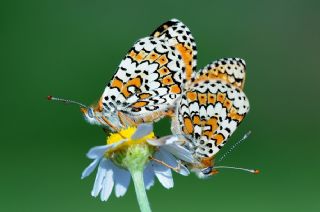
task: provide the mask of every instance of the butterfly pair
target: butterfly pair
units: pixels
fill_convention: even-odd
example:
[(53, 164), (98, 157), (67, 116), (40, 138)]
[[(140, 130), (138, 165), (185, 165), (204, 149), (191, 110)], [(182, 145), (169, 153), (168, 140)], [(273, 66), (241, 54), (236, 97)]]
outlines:
[(178, 20), (173, 19), (158, 27), (151, 35), (137, 41), (121, 62), (115, 74), (105, 90), (97, 105), (93, 107), (82, 107), (82, 111), (87, 121), (115, 131), (131, 126), (136, 126), (141, 123), (154, 122), (166, 116), (172, 118), (172, 132), (184, 139), (184, 145), (192, 151), (198, 163), (189, 165), (200, 175), (205, 176), (215, 173), (213, 162), (214, 157), (244, 118), (249, 109), (249, 102), (242, 90), (244, 85), (245, 75), (245, 63), (242, 59), (236, 58), (221, 59), (211, 63), (196, 73), (197, 51), (195, 42), (188, 27)]

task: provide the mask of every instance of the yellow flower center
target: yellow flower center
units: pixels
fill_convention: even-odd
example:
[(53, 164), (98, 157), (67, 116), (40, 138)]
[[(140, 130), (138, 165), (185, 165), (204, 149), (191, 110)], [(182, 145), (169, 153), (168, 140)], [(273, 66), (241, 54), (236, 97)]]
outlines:
[[(121, 149), (126, 148), (129, 146), (139, 144), (146, 143), (146, 140), (155, 138), (155, 136), (153, 132), (152, 132), (145, 136), (141, 138), (135, 140), (131, 139), (132, 135), (135, 133), (137, 128), (135, 127), (128, 127), (127, 129), (123, 129), (116, 133), (111, 133), (109, 137), (107, 139), (107, 145), (119, 142), (123, 140), (127, 140), (127, 141), (117, 147), (116, 150), (120, 150)], [(115, 150), (114, 148), (113, 151)]]

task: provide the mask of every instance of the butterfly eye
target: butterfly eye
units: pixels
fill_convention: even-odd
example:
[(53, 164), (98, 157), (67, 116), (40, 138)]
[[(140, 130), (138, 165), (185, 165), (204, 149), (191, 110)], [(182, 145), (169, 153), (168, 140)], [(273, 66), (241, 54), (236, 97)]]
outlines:
[(93, 118), (94, 117), (94, 113), (92, 108), (89, 108), (88, 111), (88, 113), (87, 113), (90, 118)]
[(201, 172), (205, 175), (209, 175), (212, 171), (212, 167), (208, 167), (206, 168), (201, 170)]

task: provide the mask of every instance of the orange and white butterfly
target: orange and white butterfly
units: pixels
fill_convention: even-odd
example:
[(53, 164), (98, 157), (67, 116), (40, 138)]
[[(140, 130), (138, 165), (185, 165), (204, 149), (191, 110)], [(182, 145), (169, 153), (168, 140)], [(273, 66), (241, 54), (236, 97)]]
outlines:
[[(185, 141), (185, 145), (192, 151), (194, 156), (198, 163), (192, 164), (191, 168), (196, 172), (199, 177), (205, 177), (217, 173), (213, 163), (215, 156), (225, 144), (227, 140), (233, 133), (249, 111), (249, 104), (248, 99), (243, 91), (245, 76), (245, 70), (246, 66), (244, 60), (237, 58), (225, 58), (213, 62), (197, 73), (194, 73), (192, 79), (186, 86), (183, 93), (177, 102), (175, 114), (172, 123), (172, 130), (176, 135), (181, 135)], [(250, 172), (255, 173), (255, 170), (249, 170)]]
[(131, 126), (135, 126), (144, 122), (153, 122), (158, 120), (163, 117), (172, 115), (175, 108), (175, 102), (182, 93), (184, 85), (191, 77), (191, 73), (195, 70), (197, 53), (195, 43), (189, 29), (183, 23), (175, 19), (173, 19), (159, 26), (150, 36), (138, 40), (128, 52), (121, 62), (115, 74), (110, 82), (106, 87), (97, 105), (89, 107), (74, 101), (66, 100), (49, 96), (49, 100), (57, 100), (79, 104), (86, 120), (90, 123), (99, 125), (105, 128), (109, 128), (114, 131)]

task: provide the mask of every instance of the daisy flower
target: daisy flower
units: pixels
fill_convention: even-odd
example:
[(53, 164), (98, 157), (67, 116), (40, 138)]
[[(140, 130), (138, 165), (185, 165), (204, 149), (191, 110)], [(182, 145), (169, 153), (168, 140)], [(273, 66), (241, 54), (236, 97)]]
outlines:
[(171, 169), (184, 176), (189, 174), (188, 169), (180, 163), (183, 161), (189, 163), (193, 163), (193, 156), (189, 151), (180, 145), (178, 137), (174, 136), (167, 136), (157, 139), (153, 132), (153, 126), (150, 124), (142, 124), (137, 127), (131, 127), (122, 130), (117, 133), (112, 133), (107, 139), (107, 144), (102, 146), (98, 146), (91, 148), (86, 156), (94, 161), (82, 173), (82, 179), (88, 176), (98, 167), (97, 173), (91, 195), (95, 197), (99, 195), (102, 201), (107, 201), (110, 196), (113, 189), (114, 189), (116, 197), (121, 197), (126, 193), (132, 177), (137, 195), (138, 201), (141, 211), (151, 211), (146, 194), (145, 189), (150, 189), (153, 185), (156, 177), (164, 187), (168, 189), (174, 186)]

